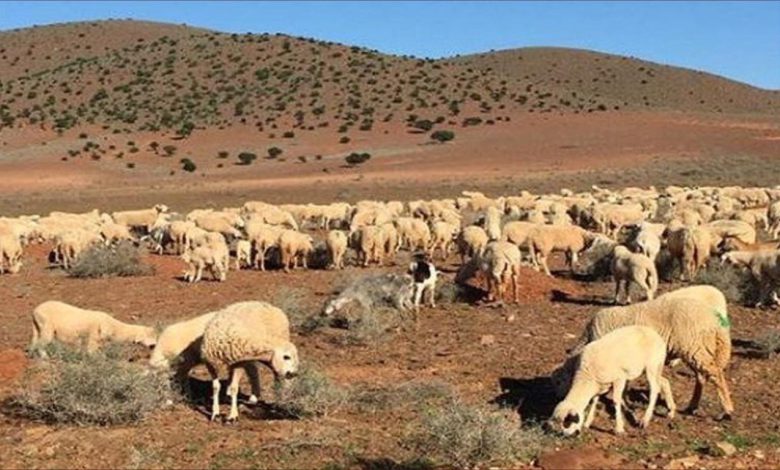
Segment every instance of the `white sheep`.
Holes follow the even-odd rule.
[[[612,398],[615,408],[615,434],[624,434],[624,422],[622,410],[623,400],[622,396],[628,381],[634,380],[644,373],[649,385],[649,402],[641,423],[643,429],[648,426],[652,418],[659,391],[670,410],[669,417],[674,418],[676,408],[668,379],[662,376],[666,355],[666,344],[656,331],[650,327],[633,325],[616,329],[584,347],[579,355],[568,359],[565,368],[574,369],[571,388],[563,401],[558,404],[553,412],[552,419],[561,425],[564,434],[568,436],[590,427],[593,420],[600,396],[612,389]],[[590,403],[591,408],[585,418],[585,411]]]
[[[105,341],[132,342],[148,346],[154,346],[156,342],[156,333],[154,328],[144,326],[128,324],[115,319],[105,312],[82,309],[59,301],[46,301],[35,308],[32,313],[33,332],[30,351],[38,351],[44,357],[43,347],[55,340],[65,343],[77,344],[82,340],[86,342],[86,348],[87,352],[93,352],[99,347],[100,343]]]
[[[162,204],[157,204],[151,209],[127,211],[115,212],[111,214],[114,222],[127,226],[132,229],[141,229],[145,232],[148,232],[150,228],[155,222],[160,214],[168,212],[168,207]]]
[[[464,264],[466,257],[472,258],[482,256],[485,248],[489,240],[487,233],[480,227],[471,225],[461,230],[456,239],[456,247],[461,259],[461,264]]]
[[[560,251],[565,253],[567,264],[570,271],[577,262],[578,254],[587,248],[595,238],[595,234],[576,226],[567,227],[559,226],[537,225],[530,231],[526,242],[529,248],[532,261],[537,265],[541,265],[547,275],[551,276],[547,261],[551,252]]]
[[[588,324],[578,343],[572,350],[575,354],[585,345],[620,327],[631,325],[643,325],[653,327],[666,342],[669,355],[683,360],[696,373],[696,387],[687,411],[693,412],[698,408],[705,380],[710,378],[715,384],[726,416],[730,416],[734,409],[725,375],[725,371],[731,356],[730,321],[726,309],[726,300],[721,292],[710,286],[694,286],[660,296],[654,300],[632,305],[607,308],[596,313]]]
[[[616,289],[614,301],[617,305],[620,301],[622,292],[627,303],[631,303],[630,287],[631,283],[634,283],[644,290],[647,300],[652,300],[658,287],[658,276],[654,262],[645,255],[631,252],[624,245],[617,245],[613,250],[611,268],[612,274],[616,284]]]
[[[22,264],[21,260],[23,252],[22,244],[17,235],[10,231],[0,230],[0,275],[7,271],[12,274],[16,274],[20,271]]]
[[[459,226],[443,221],[437,221],[432,224],[432,231],[431,229],[432,238],[428,252],[431,259],[433,259],[437,248],[441,250],[442,259],[446,259],[453,241],[459,230]]]
[[[335,269],[344,269],[344,257],[347,251],[348,241],[347,235],[343,231],[337,230],[332,230],[328,232],[326,239],[326,245],[331,261],[331,266]]]
[[[247,240],[238,240],[236,243],[236,257],[235,264],[236,270],[240,270],[243,267],[251,266],[252,262],[252,249],[251,242]]]
[[[281,255],[281,260],[285,271],[287,272],[291,269],[297,269],[299,260],[301,260],[303,268],[307,269],[307,257],[314,251],[313,246],[313,240],[311,236],[294,230],[285,230],[280,234],[278,243]]]
[[[218,312],[206,325],[202,338],[201,354],[212,379],[213,394],[211,419],[215,420],[219,415],[219,406],[220,376],[228,375],[230,382],[227,393],[231,398],[231,408],[227,419],[230,421],[238,419],[237,397],[239,388],[240,375],[236,373],[237,369],[247,362],[260,362],[269,366],[277,379],[292,377],[297,371],[299,362],[296,346],[289,341],[289,321],[283,311],[269,304],[261,302],[247,302],[240,305],[235,305]],[[287,331],[286,335],[278,333]]]
[[[485,274],[487,278],[488,301],[503,300],[506,286],[511,278],[513,290],[513,297],[516,303],[519,299],[519,276],[521,259],[519,250],[516,245],[509,242],[499,241],[489,242],[486,247],[483,256],[479,258],[479,267]]]
[[[224,253],[222,249],[208,245],[204,245],[193,248],[181,255],[181,259],[188,265],[188,269],[184,272],[184,280],[190,283],[199,282],[202,278],[203,271],[207,268],[211,271],[213,278],[222,282],[226,280],[228,268]]]

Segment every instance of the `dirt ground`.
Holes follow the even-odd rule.
[[[521,303],[494,308],[459,302],[424,309],[417,329],[401,329],[386,341],[368,346],[348,346],[331,341],[338,332],[330,329],[294,339],[304,360],[315,363],[338,384],[346,386],[387,386],[413,380],[448,382],[467,403],[506,403],[516,414],[519,426],[548,417],[554,404],[548,374],[561,360],[591,314],[604,305],[612,291],[611,283],[583,283],[559,271],[554,280],[527,269],[521,282],[524,294]],[[5,413],[0,418],[0,468],[320,468],[400,468],[416,456],[403,445],[403,439],[415,422],[414,411],[404,406],[368,413],[345,407],[325,417],[301,420],[270,420],[249,406],[241,406],[241,420],[234,426],[210,423],[201,404],[178,404],[135,426],[89,427],[52,426],[23,420]],[[715,421],[721,411],[712,385],[707,386],[700,416],[680,416],[673,421],[658,415],[646,432],[630,425],[626,437],[616,437],[611,431],[613,423],[605,413],[598,416],[592,431],[577,439],[550,438],[539,458],[517,465],[553,468],[660,468],[679,458],[695,459],[697,468],[767,468],[780,465],[780,424],[775,417],[780,413],[780,394],[774,382],[780,370],[777,360],[756,358],[743,344],[778,326],[778,313],[730,305],[735,351],[728,374],[737,410],[733,421]],[[17,391],[27,362],[23,351],[30,338],[30,311],[42,301],[56,299],[87,307],[111,311],[120,319],[145,324],[161,324],[213,310],[235,301],[254,299],[274,302],[300,288],[305,308],[317,311],[337,286],[368,271],[351,267],[342,272],[314,270],[291,272],[232,271],[227,283],[205,282],[190,286],[178,279],[184,266],[177,257],[149,255],[146,260],[157,268],[155,276],[88,280],[70,278],[46,265],[47,247],[32,245],[21,274],[1,278],[0,297],[4,300],[0,315],[0,396],[5,400]],[[684,405],[692,392],[693,376],[682,366],[668,372],[678,404]],[[733,443],[739,450],[731,457],[712,457],[706,449],[721,441]],[[455,257],[441,267],[445,278],[451,280],[457,267]],[[401,262],[383,270],[401,272]],[[662,284],[663,291],[680,286]],[[646,389],[639,383],[635,395]]]

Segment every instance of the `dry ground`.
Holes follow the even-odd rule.
[[[578,282],[561,273],[554,281],[527,270],[522,278],[523,303],[494,308],[455,302],[424,310],[419,327],[399,331],[383,342],[366,346],[344,346],[332,341],[340,332],[329,330],[295,338],[304,359],[318,364],[336,383],[347,386],[388,386],[411,380],[447,382],[470,404],[504,403],[517,412],[518,425],[546,418],[554,404],[547,375],[561,359],[591,313],[599,309],[611,292],[612,284]],[[326,417],[299,421],[266,419],[261,411],[242,406],[240,423],[233,427],[208,422],[202,404],[179,404],[136,426],[74,428],[33,423],[5,414],[0,419],[0,468],[56,468],[161,467],[192,468],[319,468],[329,466],[356,468],[396,468],[416,456],[402,445],[404,436],[416,426],[414,407],[404,406],[368,413],[345,407]],[[22,352],[30,336],[30,312],[40,301],[55,299],[113,312],[122,320],[160,325],[211,310],[235,301],[253,299],[274,301],[298,288],[304,293],[302,307],[316,312],[338,284],[367,272],[353,267],[345,271],[233,272],[226,283],[205,282],[190,286],[177,279],[183,267],[177,257],[148,256],[157,271],[153,277],[87,280],[69,279],[56,269],[47,269],[46,246],[32,246],[24,270],[17,276],[4,276],[0,294],[4,301],[0,314],[1,397],[8,398],[17,388],[26,360]],[[728,374],[737,408],[734,421],[718,422],[712,418],[721,413],[712,386],[707,386],[701,417],[681,416],[673,422],[659,416],[645,432],[631,426],[626,437],[617,438],[609,431],[613,424],[605,414],[598,416],[594,430],[578,440],[549,439],[539,463],[551,467],[612,467],[665,465],[672,459],[696,454],[707,468],[766,467],[780,465],[779,393],[774,383],[780,367],[775,359],[756,359],[746,350],[737,346]],[[777,312],[730,306],[736,345],[778,327]],[[693,377],[682,367],[669,372],[678,403],[684,404],[692,392]],[[736,456],[720,458],[707,456],[704,447],[725,439],[738,447]],[[456,265],[443,265],[445,277],[451,277]],[[485,334],[494,336],[494,344],[482,345]],[[386,269],[400,272],[401,265]],[[663,291],[678,286],[662,285]]]

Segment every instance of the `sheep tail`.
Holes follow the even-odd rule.
[[[718,328],[716,334],[715,341],[714,362],[722,371],[726,368],[729,362],[731,355],[731,341],[729,331],[727,328]]]

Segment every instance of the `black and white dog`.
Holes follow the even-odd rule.
[[[427,256],[423,254],[416,254],[414,260],[410,263],[408,273],[412,276],[414,284],[414,304],[415,312],[419,311],[420,304],[424,293],[427,293],[428,298],[428,302],[431,307],[435,308],[435,293],[437,278],[437,271],[434,265],[428,261]]]

